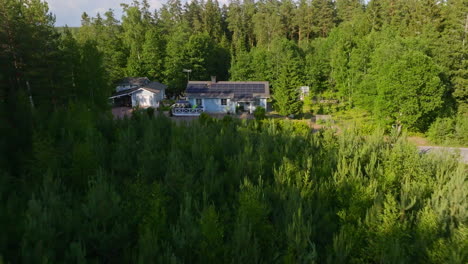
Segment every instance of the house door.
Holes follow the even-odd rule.
[[[252,110],[252,105],[254,105],[250,102],[238,102],[238,104],[240,111],[252,113],[251,108]]]

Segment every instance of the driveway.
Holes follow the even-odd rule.
[[[420,153],[438,152],[447,151],[451,152],[455,152],[459,151],[461,158],[461,159],[464,163],[468,163],[468,148],[457,148],[449,147],[431,146],[418,146]]]
[[[133,110],[131,107],[116,107],[112,108],[112,113],[114,117],[114,119],[121,119],[125,117],[126,116],[130,117],[131,114]]]

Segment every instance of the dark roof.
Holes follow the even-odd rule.
[[[240,100],[243,99],[266,98],[270,98],[269,86],[268,82],[255,81],[249,82],[228,82],[192,81],[187,84],[186,92],[185,90],[187,96],[209,98],[228,98]]]
[[[128,89],[118,92],[114,93],[109,99],[119,97],[132,94],[132,93],[136,92],[141,89],[143,89],[149,91],[153,93],[159,93],[160,91],[159,89],[155,89],[144,87],[138,87],[136,88]]]
[[[123,91],[113,93],[113,94],[110,98],[118,97],[130,94],[136,91],[141,88],[134,88],[130,89],[122,90]]]
[[[129,85],[142,86],[147,84],[151,82],[150,81],[147,77],[127,77],[118,82],[117,85],[120,86]]]
[[[167,88],[167,86],[161,83],[153,81],[154,82],[151,82],[147,84],[142,86],[141,88],[143,88],[151,90],[151,89],[154,90],[163,90]]]

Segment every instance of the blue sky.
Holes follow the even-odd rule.
[[[119,20],[122,13],[122,10],[119,3],[131,3],[133,0],[45,0],[48,2],[50,11],[56,16],[56,26],[63,26],[66,24],[71,27],[80,26],[81,20],[81,16],[83,12],[87,12],[89,15],[94,17],[98,12],[103,13],[110,8],[114,9],[116,16]],[[148,0],[152,8],[160,8],[165,1],[166,0]]]
[[[49,10],[55,15],[56,19],[55,25],[59,27],[67,25],[70,27],[76,27],[80,26],[81,22],[81,15],[84,11],[89,15],[94,17],[98,12],[102,14],[110,8],[114,9],[116,16],[116,18],[120,20],[120,16],[122,15],[122,8],[120,7],[120,3],[126,3],[128,4],[132,2],[132,0],[45,0],[49,5]],[[165,1],[166,0],[150,0],[148,1],[151,5],[151,8],[160,8]]]
[[[56,26],[62,26],[67,25],[70,27],[75,27],[80,26],[82,13],[85,12],[94,18],[98,12],[102,14],[110,8],[114,10],[117,19],[120,19],[122,12],[120,5],[120,3],[131,3],[133,0],[45,0],[49,5],[50,12],[56,15]],[[159,8],[167,1],[165,0],[148,0],[152,9]],[[221,5],[228,2],[228,0],[218,0]],[[186,0],[182,0],[182,4],[186,2]]]

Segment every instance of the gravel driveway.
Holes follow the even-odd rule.
[[[449,147],[429,146],[418,146],[418,150],[419,149],[421,153],[438,152],[446,151],[453,152],[459,151],[460,153],[461,159],[464,163],[468,163],[468,148],[457,148]]]

